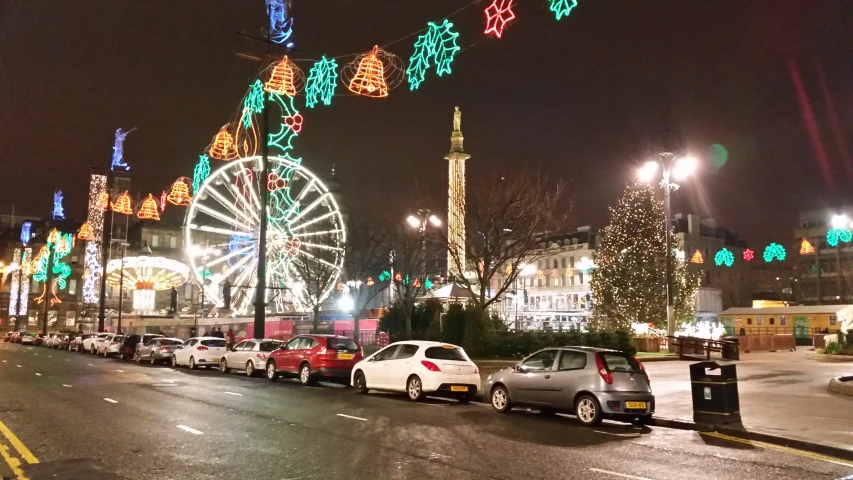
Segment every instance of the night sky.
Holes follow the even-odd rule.
[[[463,51],[454,59],[451,76],[429,75],[418,91],[410,92],[405,82],[385,100],[338,95],[330,107],[304,108],[304,97],[297,100],[306,125],[294,144],[308,169],[326,173],[335,162],[348,201],[417,206],[415,190],[432,193],[436,209],[445,206],[446,162],[454,105],[461,106],[470,177],[491,170],[535,169],[571,182],[576,224],[600,227],[607,223],[607,210],[649,154],[676,140],[702,159],[703,169],[677,193],[674,210],[709,214],[756,246],[773,240],[790,244],[800,209],[839,205],[850,199],[853,173],[853,0],[581,0],[569,17],[557,22],[544,0],[516,0],[517,21],[509,25],[502,39],[483,38],[485,1],[452,15]],[[257,36],[266,21],[263,0],[6,0],[0,10],[0,211],[48,216],[55,187],[64,189],[68,214],[83,218],[90,166],[108,167],[115,128],[139,128],[125,142],[125,159],[131,164],[136,194],[158,193],[181,175],[192,176],[192,167],[220,126],[230,120],[260,65],[234,55],[238,52],[263,54],[265,46],[236,36],[238,30]],[[296,59],[362,52],[392,42],[468,4],[465,0],[294,0]],[[796,72],[814,118],[820,148],[811,139],[792,72]],[[407,62],[415,36],[387,47]],[[183,211],[175,206],[166,216],[179,222]],[[727,162],[719,155],[721,144],[728,152]]]

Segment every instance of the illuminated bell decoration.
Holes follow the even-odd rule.
[[[814,253],[815,251],[814,247],[811,244],[806,238],[803,238],[801,243],[800,250],[800,254],[803,255]]]
[[[374,282],[373,278],[369,276],[368,278],[367,276],[366,282],[365,282],[367,286],[373,286],[375,282]]]
[[[214,138],[208,150],[209,157],[219,160],[226,161],[230,161],[238,158],[238,153],[236,144],[232,135],[228,130],[228,125],[224,125]]]
[[[507,265],[506,270],[505,268],[505,273],[506,275],[510,275],[512,272],[512,267],[511,265]]]
[[[413,284],[414,287],[416,288],[420,288],[421,284],[420,280],[416,278]]]
[[[544,273],[542,270],[538,270],[536,276],[537,279],[543,279],[545,278]]]
[[[266,92],[294,97],[301,86],[301,80],[304,76],[301,70],[285,56],[274,67],[269,79],[264,85],[264,89]]]
[[[78,232],[77,238],[84,240],[90,240],[94,239],[94,231],[90,223],[86,220],[81,226]]]
[[[395,281],[400,282],[403,280],[402,276],[399,272],[394,276]]]
[[[704,260],[702,255],[699,249],[697,249],[691,258],[690,262],[696,264],[703,264]]]
[[[154,220],[159,221],[160,219],[157,202],[154,198],[152,194],[149,194],[147,198],[143,201],[141,206],[137,214],[137,218],[144,220]]]
[[[385,67],[382,61],[379,57],[379,50],[378,46],[374,46],[373,50],[369,53],[362,56],[355,75],[347,86],[350,91],[358,95],[376,98],[383,98],[388,96],[389,88],[385,76]]]
[[[179,177],[173,184],[170,192],[166,199],[175,206],[188,206],[192,198],[189,192],[190,188],[190,180],[186,177]]]
[[[119,195],[115,202],[113,202],[111,206],[113,211],[117,213],[128,215],[133,215],[132,201],[127,191],[126,191]]]

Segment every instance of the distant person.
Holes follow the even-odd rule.
[[[745,328],[741,327],[739,333],[740,336],[746,336],[746,333]]]
[[[175,287],[172,287],[172,288],[170,292],[170,308],[169,313],[176,313],[177,311],[177,307],[178,293]]]
[[[231,309],[231,284],[227,277],[223,285],[223,289],[222,293],[223,297],[224,309]]]
[[[235,344],[235,334],[232,328],[229,328],[229,329],[226,335],[227,343],[227,348],[230,350]]]

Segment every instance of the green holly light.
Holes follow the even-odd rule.
[[[194,169],[192,189],[193,187],[193,194],[197,193],[201,184],[207,179],[210,174],[211,169],[210,166],[209,158],[205,153],[199,156],[199,161]]]
[[[827,243],[832,247],[838,246],[839,241],[845,243],[849,243],[853,238],[853,233],[850,229],[846,228],[832,228],[827,233]]]
[[[563,16],[568,16],[573,8],[577,6],[577,0],[549,0],[550,6],[550,10],[556,14],[556,19],[559,21]]]
[[[732,252],[728,249],[724,247],[715,254],[714,261],[717,266],[725,265],[727,267],[731,267],[734,262],[734,256]]]
[[[328,61],[324,55],[320,61],[314,64],[307,79],[305,91],[306,97],[306,106],[312,108],[321,100],[325,106],[330,105],[337,85],[337,62],[333,59]]]
[[[425,79],[426,72],[434,63],[436,67],[436,74],[440,76],[451,73],[450,65],[455,55],[460,49],[456,42],[459,34],[451,31],[452,23],[445,19],[441,25],[429,22],[427,32],[419,37],[414,46],[415,50],[409,61],[409,66],[406,72],[411,91],[416,90]]]
[[[776,259],[780,261],[784,261],[786,257],[786,252],[784,248],[780,245],[774,242],[766,247],[763,253],[763,257],[765,262],[769,263]]]

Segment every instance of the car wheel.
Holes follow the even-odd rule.
[[[408,379],[406,388],[409,399],[413,401],[420,401],[424,398],[424,394],[422,385],[421,380],[418,376],[414,375]]]
[[[228,370],[227,361],[224,357],[220,362],[219,368],[222,373],[228,373]]]
[[[269,361],[266,367],[266,375],[268,380],[272,381],[276,381],[278,378],[278,374],[276,370],[276,365],[274,361]]]
[[[138,364],[142,363],[141,362],[141,358],[138,353],[137,351],[135,354],[134,352],[134,361]]]
[[[246,362],[245,371],[247,377],[254,377],[255,375],[255,369],[252,361],[251,360]]]
[[[577,401],[575,405],[575,414],[581,423],[586,426],[591,426],[598,425],[602,420],[602,414],[600,406],[596,398],[590,395],[582,395]]]
[[[512,405],[506,388],[502,385],[497,385],[492,390],[490,397],[492,406],[497,412],[504,413],[508,413],[512,410]]]
[[[197,367],[194,360],[194,357],[191,356],[189,360],[189,368],[190,370],[194,370],[198,368]]]
[[[97,353],[95,347],[93,347],[95,346],[91,347],[90,353],[93,355],[96,355]]]
[[[171,366],[177,369],[178,365],[177,359],[175,355],[174,354],[171,358]]]
[[[300,381],[303,386],[307,386],[313,384],[313,380],[310,365],[307,363],[301,364],[299,376]]]
[[[367,394],[369,391],[366,384],[366,379],[362,371],[356,373],[354,380],[354,387],[358,393],[363,394]]]
[[[152,366],[156,364],[156,361],[153,352],[150,355],[149,360],[151,366],[152,364]]]

